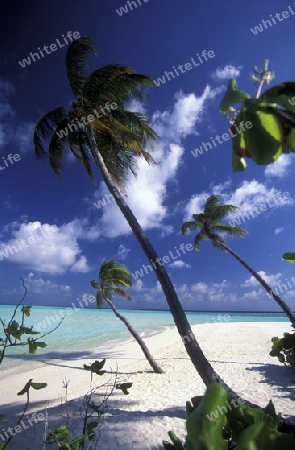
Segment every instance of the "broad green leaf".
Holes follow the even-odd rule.
[[[99,423],[100,422],[97,421],[93,422],[87,423],[87,432],[86,432],[89,439],[92,441],[95,439],[96,435],[95,431],[94,431],[97,427]]]
[[[46,440],[47,442],[54,437],[57,440],[62,441],[66,439],[69,435],[70,433],[66,426],[64,425],[60,425],[62,426],[59,426],[53,431],[48,434]]]
[[[295,263],[295,252],[286,252],[288,253],[284,253],[282,257],[282,260],[288,261],[292,263]]]
[[[21,312],[27,317],[31,316],[30,315],[30,311],[32,307],[33,306],[24,306],[21,308]]]
[[[21,330],[19,329],[19,325],[17,321],[13,320],[13,322],[7,327],[5,331],[16,339],[19,340],[20,340],[21,336]]]
[[[235,79],[230,79],[228,83],[228,88],[220,104],[220,110],[224,115],[228,114],[230,110],[230,106],[233,104],[238,103],[250,98],[250,97],[247,93],[243,91],[237,90],[237,83]]]
[[[262,110],[254,111],[247,111],[237,118],[236,125],[240,130],[241,122],[245,117],[252,123],[252,128],[246,130],[241,133],[245,141],[245,147],[255,162],[260,165],[266,165],[275,161],[282,154],[283,146],[282,147],[283,137],[282,128],[277,118],[270,113],[267,113]]]
[[[45,348],[47,344],[44,342],[39,342],[30,340],[30,337],[28,340],[29,349],[29,353],[31,354],[35,354],[38,347],[43,348]]]
[[[234,172],[241,172],[245,170],[247,166],[246,162],[244,157],[241,157],[237,155],[235,151],[233,151],[232,156],[232,168]]]
[[[293,81],[281,83],[263,92],[260,98],[266,100],[270,102],[279,104],[285,107],[287,111],[295,116],[295,82]]]
[[[43,388],[47,387],[47,383],[31,383],[31,387],[36,390],[45,389]]]
[[[226,416],[219,411],[226,407],[227,393],[223,387],[216,383],[213,383],[208,386],[207,390],[198,407],[191,412],[186,420],[187,436],[185,446],[186,450],[206,450],[210,449],[227,450],[227,445],[223,438],[223,429],[227,421]]]

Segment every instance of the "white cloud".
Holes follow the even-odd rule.
[[[168,267],[173,268],[179,269],[186,268],[191,268],[191,265],[190,265],[186,263],[182,260],[177,260],[172,263],[168,265],[170,266]]]
[[[274,274],[270,275],[268,275],[263,271],[259,271],[258,274],[263,278],[265,282],[271,286],[272,286],[278,283],[282,275],[281,273]],[[253,277],[255,276],[252,276],[246,280],[245,281],[242,285],[242,287],[248,287],[260,285],[260,283]]]
[[[136,180],[130,178],[125,191],[128,204],[139,222],[144,229],[163,228],[166,234],[171,232],[171,227],[167,228],[163,223],[168,214],[167,208],[164,203],[167,195],[168,183],[175,182],[176,176],[184,151],[181,141],[188,136],[196,133],[196,126],[204,112],[206,103],[217,95],[220,90],[207,86],[200,97],[190,94],[186,95],[181,92],[177,94],[174,106],[172,111],[155,112],[152,117],[152,125],[161,137],[159,141],[155,143],[152,154],[157,164],[149,166],[143,158],[138,160],[138,176]],[[115,203],[111,201],[99,210],[102,214],[98,222],[98,227],[105,237],[115,237],[130,233],[130,228]],[[102,182],[95,196],[100,199],[109,194],[105,186]]]
[[[285,176],[286,176],[288,167],[290,166],[294,158],[293,155],[282,154],[274,163],[268,165],[265,170],[265,176],[268,176],[281,178]]]
[[[284,229],[284,227],[277,227],[279,228],[275,228],[274,233],[276,235],[280,234]]]
[[[222,68],[217,68],[217,70],[211,75],[214,80],[223,80],[231,78],[235,78],[239,77],[243,66],[234,67],[233,65],[227,65]]]
[[[131,250],[122,244],[121,243],[115,256],[115,259],[124,260],[126,259]]]
[[[70,295],[71,291],[71,287],[68,285],[59,285],[51,282],[40,277],[36,278],[33,272],[30,272],[26,278],[24,279],[26,287],[27,287],[30,293],[41,294],[39,295],[57,294]]]
[[[248,215],[249,218],[254,219],[267,211],[271,211],[280,207],[293,205],[294,199],[283,197],[282,192],[275,188],[259,182],[253,179],[252,181],[243,181],[239,187],[234,191],[230,190],[231,183],[228,181],[222,184],[217,185],[211,188],[210,192],[203,192],[192,196],[191,198],[185,207],[185,220],[191,219],[192,214],[197,214],[203,211],[204,204],[209,196],[213,194],[222,196],[222,201],[239,207],[236,213],[229,214],[227,218],[229,221],[236,217]],[[261,205],[267,205],[263,212],[260,209]]]
[[[13,222],[5,227],[6,232],[10,231],[10,239],[0,242],[0,251],[2,254],[3,261],[19,264],[28,269],[43,272],[55,274],[62,273],[69,269],[76,272],[80,272],[84,273],[90,270],[85,256],[81,255],[81,250],[77,240],[83,233],[83,228],[80,221],[76,220],[58,227],[54,225],[44,224],[38,221],[26,223],[21,223]]]

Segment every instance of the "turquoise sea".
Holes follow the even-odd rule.
[[[47,343],[46,348],[38,349],[36,355],[29,355],[27,346],[10,348],[6,352],[5,363],[0,367],[0,371],[11,368],[23,363],[28,363],[37,359],[60,358],[64,357],[68,359],[81,357],[86,357],[87,353],[100,347],[112,346],[119,342],[130,340],[131,336],[121,321],[117,319],[111,310],[106,309],[102,310],[86,308],[69,308],[70,314],[66,316],[59,328],[42,339]],[[187,317],[191,324],[203,323],[238,322],[289,322],[288,318],[282,313],[202,312],[187,312]],[[138,310],[119,310],[128,319],[133,327],[143,336],[157,333],[174,326],[174,321],[169,311]],[[33,330],[41,332],[40,336],[57,326],[61,317],[65,315],[65,308],[42,306],[33,306],[31,310],[31,316],[25,319],[25,327],[34,325]],[[0,305],[0,316],[7,324],[10,319],[15,307],[11,305]],[[15,318],[20,324],[21,314],[17,313]],[[3,337],[3,330],[0,328],[0,337]]]

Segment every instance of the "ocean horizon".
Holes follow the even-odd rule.
[[[85,357],[94,350],[112,347],[120,343],[133,339],[124,325],[114,314],[110,309],[78,308],[73,309],[66,315],[67,307],[41,306],[32,306],[30,317],[25,318],[24,325],[28,327],[33,326],[33,330],[40,332],[40,337],[57,327],[62,317],[65,317],[57,329],[40,340],[48,345],[44,348],[38,348],[35,355],[28,354],[28,346],[20,346],[7,349],[0,371],[22,365],[53,358],[65,358]],[[185,311],[191,325],[207,323],[254,322],[289,322],[288,317],[282,312],[245,312],[221,311],[199,312]],[[166,310],[119,310],[128,320],[138,333],[143,337],[162,332],[175,326],[171,312]],[[16,305],[0,305],[0,316],[7,324],[11,318]],[[21,319],[20,308],[14,319],[20,323]],[[0,337],[4,336],[1,328]]]

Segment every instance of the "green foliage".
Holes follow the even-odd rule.
[[[288,252],[283,254],[282,259],[290,262],[291,263],[295,263],[295,253],[293,252]]]
[[[29,393],[29,389],[32,388],[36,390],[44,389],[47,385],[47,383],[33,383],[31,378],[26,384],[23,389],[19,392],[16,394],[20,396],[25,394],[26,392],[27,394]]]
[[[187,434],[184,445],[171,430],[168,434],[172,443],[163,442],[165,450],[266,450],[294,450],[295,442],[291,436],[279,432],[277,428],[280,416],[276,416],[272,403],[269,404],[265,409],[255,408],[236,402],[228,402],[228,394],[226,390],[218,384],[210,384],[204,396],[192,398],[192,403],[187,402],[187,418],[186,422]]]
[[[274,73],[268,70],[268,65],[269,61],[265,60],[265,66],[263,70],[259,70],[254,66],[254,73],[251,78],[259,87],[255,98],[251,98],[247,93],[237,90],[236,79],[229,80],[228,88],[220,104],[220,112],[223,114],[234,114],[230,120],[232,135],[233,157],[232,161],[233,165],[233,171],[243,171],[246,167],[245,157],[250,157],[257,165],[267,165],[277,160],[281,154],[286,153],[295,152],[295,107],[291,100],[295,93],[295,82],[292,81],[281,83],[267,90],[261,94],[261,89],[264,83],[269,84],[274,77]],[[238,108],[233,107],[232,104],[240,103]],[[247,122],[249,127],[244,127]]]
[[[220,104],[220,111],[225,115],[229,113],[232,109],[231,110],[231,105],[238,103],[240,103],[245,100],[250,98],[249,94],[243,91],[238,90],[237,88],[237,84],[236,79],[230,79],[228,83],[228,87],[226,92]]]
[[[272,349],[269,356],[277,357],[280,362],[286,365],[289,365],[294,371],[295,367],[295,331],[293,334],[285,332],[283,338],[273,337],[272,340]]]

